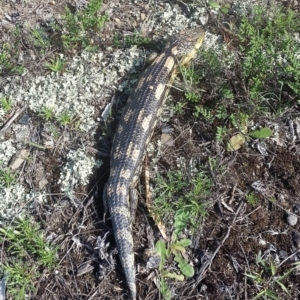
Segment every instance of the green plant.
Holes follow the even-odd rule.
[[[157,195],[154,204],[154,212],[160,219],[167,219],[171,216],[174,220],[174,233],[178,235],[181,231],[189,226],[197,227],[202,218],[207,214],[207,204],[203,200],[206,195],[209,194],[212,186],[211,180],[206,171],[198,171],[196,177],[187,179],[181,171],[168,172],[165,177],[157,175],[156,181],[155,194]]]
[[[187,105],[186,102],[182,101],[180,102],[172,103],[171,106],[174,112],[180,114],[182,114],[184,111],[184,109],[186,106]]]
[[[58,122],[63,126],[69,125],[70,124],[72,120],[72,116],[67,112],[63,112],[60,116],[57,117]]]
[[[16,178],[14,174],[12,173],[10,169],[0,169],[0,186],[9,187],[16,181]]]
[[[222,121],[228,118],[229,115],[228,114],[227,110],[225,106],[221,104],[216,110],[215,117]]]
[[[251,192],[245,196],[248,203],[252,205],[253,206],[257,204],[258,200],[258,198],[256,197],[254,192]]]
[[[0,227],[0,240],[9,254],[10,260],[5,263],[3,269],[8,279],[7,283],[8,295],[17,300],[26,299],[25,295],[29,294],[35,290],[33,283],[40,277],[40,271],[46,268],[46,269],[51,270],[55,265],[57,261],[56,252],[56,248],[50,245],[46,240],[36,223],[27,218],[21,217],[10,226]]]
[[[159,216],[161,218],[170,214],[174,214],[176,210],[176,206],[170,200],[187,186],[183,179],[183,174],[179,171],[174,172],[168,172],[165,177],[157,173],[155,192],[158,196],[155,201],[155,206],[154,210]]]
[[[238,113],[232,114],[229,117],[232,125],[242,133],[245,134],[247,131],[249,116],[247,113],[240,112],[236,112]]]
[[[253,138],[258,138],[263,139],[261,138],[266,138],[270,137],[273,133],[273,131],[269,128],[260,128],[260,129],[249,132],[249,136]]]
[[[201,70],[198,70],[196,69],[192,66],[182,66],[180,69],[180,71],[185,83],[189,86],[196,83],[199,83],[203,77],[203,74]]]
[[[293,35],[298,29],[300,24],[299,15],[295,12],[289,9],[285,10],[274,6],[271,10],[267,11],[262,7],[257,6],[253,8],[253,13],[251,17],[243,17],[239,30],[240,51],[243,57],[242,64],[245,83],[252,101],[255,106],[265,105],[274,113],[281,109],[282,104],[279,96],[278,101],[273,101],[267,97],[262,98],[262,93],[267,96],[273,94],[280,95],[283,87],[287,86],[292,89],[295,94],[299,95],[300,64],[299,60],[295,58],[295,54],[300,50],[300,42],[296,41]]]
[[[50,63],[48,63],[47,62],[46,67],[54,72],[58,72],[62,70],[64,66],[64,60],[59,58],[58,56],[57,58],[50,61]]]
[[[224,126],[218,126],[216,132],[216,140],[217,142],[221,142],[226,134],[227,132],[227,128]]]
[[[114,35],[113,38],[112,42],[114,46],[114,47],[119,48],[122,44],[121,37],[119,33],[118,33]]]
[[[166,282],[163,278],[161,278],[160,283],[160,291],[163,298],[163,299],[167,300],[171,300],[172,298],[172,293],[168,286]]]
[[[24,71],[24,67],[19,65],[18,61],[21,41],[21,29],[17,26],[14,31],[11,33],[9,42],[7,42],[3,43],[1,48],[0,49],[0,75],[21,75]]]
[[[99,13],[102,4],[102,0],[92,0],[88,2],[86,9],[79,10],[73,14],[68,7],[65,8],[64,21],[65,29],[62,35],[63,44],[66,50],[70,50],[73,48],[94,50],[95,42],[94,38],[97,34],[104,25],[107,20],[108,19],[106,15],[100,16]]]
[[[234,97],[234,95],[232,89],[226,84],[225,84],[220,88],[219,92],[220,96],[227,99],[233,99]]]
[[[185,92],[185,98],[190,102],[195,103],[199,103],[201,96],[201,94],[200,93],[190,92]]]
[[[201,115],[210,123],[212,123],[214,120],[215,119],[213,115],[212,114],[211,110],[202,106],[195,106],[195,113],[194,111],[193,116],[198,117]]]
[[[154,43],[151,39],[147,37],[143,37],[141,34],[137,33],[134,34],[129,36],[128,35],[125,39],[125,46],[128,47],[132,46],[133,45],[141,46],[146,47],[151,47],[155,44]]]
[[[13,262],[9,264],[8,263],[4,265],[4,269],[6,274],[8,278],[7,287],[7,292],[9,296],[16,300],[24,300],[29,294],[34,293],[35,289],[33,285],[33,280],[38,278],[41,274],[36,270],[36,266],[34,264],[30,265],[27,263]]]
[[[14,60],[8,49],[6,49],[6,45],[4,43],[2,50],[2,52],[0,52],[0,75],[4,75],[21,74],[23,73],[24,69],[22,66],[15,66]]]
[[[31,34],[34,46],[35,46],[44,50],[46,50],[51,45],[50,40],[47,35],[44,31],[43,29],[39,28],[33,28],[30,32]]]
[[[299,103],[300,89],[300,61],[295,54],[300,52],[300,43],[296,37],[300,23],[299,13],[280,7],[272,6],[267,10],[263,7],[255,7],[251,13],[243,17],[237,27],[229,26],[226,32],[228,47],[213,49],[202,48],[199,52],[199,57],[201,68],[182,68],[181,72],[188,89],[185,94],[187,109],[193,110],[193,116],[197,118],[204,118],[205,122],[209,122],[216,133],[216,139],[219,143],[224,141],[225,136],[229,136],[230,141],[225,145],[229,151],[236,151],[244,144],[247,138],[266,138],[272,135],[272,131],[266,127],[253,132],[248,129],[249,124],[270,117],[277,118]],[[211,6],[220,9],[223,3],[210,2]],[[199,96],[198,90],[201,90],[201,104]],[[205,90],[210,90],[209,95]],[[262,127],[265,124],[258,124]]]
[[[0,99],[0,107],[2,107],[5,112],[9,111],[12,107],[13,104],[11,100],[7,97],[2,96]]]
[[[159,253],[160,257],[159,271],[161,275],[160,290],[162,295],[164,299],[171,299],[171,292],[165,280],[166,278],[174,279],[178,281],[184,281],[184,276],[189,277],[194,277],[194,270],[191,264],[184,258],[186,251],[186,247],[190,246],[192,242],[188,239],[184,239],[178,240],[177,235],[173,234],[172,240],[169,246],[167,248],[165,243],[161,240],[157,241],[155,246],[155,250]],[[165,263],[166,259],[170,258],[171,256],[178,265],[178,268],[181,274],[176,273],[165,270]]]
[[[53,119],[54,115],[54,110],[51,108],[47,107],[43,107],[40,112],[39,115],[47,121],[51,121],[49,120]]]
[[[282,274],[284,275],[277,275],[278,271],[276,266],[271,258],[267,259],[263,258],[260,250],[256,257],[256,263],[258,270],[250,273],[250,274],[246,273],[245,276],[250,279],[251,279],[256,283],[256,287],[261,291],[252,299],[255,300],[261,298],[267,297],[275,300],[279,300],[278,295],[275,288],[279,287],[285,294],[289,295],[288,288],[283,284],[284,279],[288,277],[295,268],[297,268],[298,264],[294,264],[297,266]]]
[[[230,8],[230,4],[228,3],[222,5],[215,1],[211,1],[210,3],[209,1],[209,5],[213,8],[219,9],[223,14],[227,14]]]

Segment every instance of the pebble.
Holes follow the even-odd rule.
[[[296,204],[294,207],[294,211],[296,214],[300,213],[300,204]]]
[[[297,233],[293,233],[293,236],[292,237],[294,242],[296,246],[300,249],[300,235]]]
[[[31,117],[27,114],[24,115],[19,119],[18,124],[27,125],[31,119]]]
[[[292,226],[295,226],[296,225],[298,220],[297,216],[293,214],[289,214],[287,217],[287,223]]]
[[[24,161],[28,159],[29,155],[30,154],[28,150],[24,149],[23,149],[19,151],[15,154],[9,165],[12,170],[15,170],[19,168]]]

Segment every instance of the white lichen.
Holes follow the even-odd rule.
[[[11,140],[8,140],[4,141],[4,138],[0,136],[0,169],[6,166],[8,166],[7,165],[9,161],[16,152],[16,150],[14,146],[13,145]]]
[[[61,189],[64,194],[71,199],[73,199],[75,192],[75,188],[80,185],[87,185],[89,181],[89,177],[92,173],[93,168],[95,167],[99,168],[101,166],[102,162],[98,160],[96,161],[86,153],[86,151],[82,148],[75,150],[70,150],[67,156],[67,160],[66,164],[62,168],[60,174],[60,178],[58,182],[61,186]]]
[[[42,193],[33,191],[27,192],[24,186],[18,183],[8,187],[0,186],[0,224],[8,222],[14,217],[18,216],[24,212],[29,208],[33,201],[45,201],[47,196],[47,195]]]
[[[15,104],[19,104],[26,105],[35,112],[40,113],[43,108],[51,109],[57,118],[66,112],[73,117],[80,117],[81,121],[79,127],[80,130],[87,132],[96,128],[96,113],[97,104],[101,104],[112,94],[112,90],[118,89],[122,91],[126,87],[120,80],[125,74],[135,72],[144,64],[145,56],[143,51],[134,46],[124,51],[119,50],[112,53],[109,63],[103,52],[94,53],[83,52],[81,56],[75,57],[68,63],[65,70],[62,74],[53,72],[42,76],[30,76],[26,79],[20,76],[13,78],[10,83],[3,88],[3,92],[0,97],[8,97],[13,100]],[[0,117],[4,114],[1,110]]]

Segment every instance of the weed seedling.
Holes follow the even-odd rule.
[[[45,50],[50,47],[50,41],[46,33],[40,28],[35,28],[30,31],[30,33],[31,33],[34,46],[35,46],[43,50]]]
[[[99,13],[102,4],[102,0],[91,0],[85,9],[80,10],[73,14],[67,6],[66,9],[64,16],[63,15],[65,29],[62,35],[63,44],[66,50],[71,50],[75,48],[84,49],[94,49],[95,37],[104,26],[105,23],[108,19],[106,15],[100,16]]]
[[[289,295],[288,288],[284,285],[283,280],[289,276],[294,269],[296,269],[299,263],[294,264],[297,265],[292,268],[281,276],[277,274],[278,272],[277,268],[272,259],[265,259],[261,254],[260,250],[256,257],[256,264],[259,270],[254,271],[250,274],[245,274],[246,277],[253,280],[256,284],[260,291],[253,299],[254,300],[267,297],[268,298],[276,300],[279,300],[278,294],[276,290],[278,286],[285,294]]]
[[[4,96],[0,98],[0,105],[6,113],[8,111],[12,108],[12,104],[13,105],[11,100],[7,97],[4,97]]]
[[[10,169],[0,169],[0,186],[9,187],[16,181],[16,177],[15,176],[11,171]]]
[[[47,64],[46,63],[46,67],[54,72],[58,72],[62,70],[64,66],[64,60],[60,59],[61,58],[57,58],[52,60],[51,61],[51,62]]]
[[[246,195],[246,198],[247,202],[253,206],[257,204],[258,200],[257,197],[256,197],[254,192],[250,192],[250,193]]]
[[[63,126],[66,126],[70,124],[72,120],[72,116],[66,112],[64,112],[59,116],[57,118],[58,122]]]
[[[184,281],[184,276],[189,277],[194,277],[194,270],[191,264],[183,257],[186,252],[185,248],[191,245],[191,240],[185,239],[178,240],[177,235],[173,233],[172,241],[167,248],[166,243],[161,240],[158,241],[155,246],[155,250],[160,254],[161,262],[160,260],[159,270],[161,275],[160,290],[162,295],[164,299],[170,299],[171,293],[170,289],[165,281],[166,278],[174,279],[178,281]],[[170,258],[170,255],[178,265],[178,270],[179,268],[180,273],[171,272],[167,270],[164,270],[165,266],[165,261]]]
[[[51,121],[49,120],[53,119],[54,115],[54,110],[52,108],[44,107],[43,107],[40,112],[40,116],[47,121]]]

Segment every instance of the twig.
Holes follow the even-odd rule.
[[[290,259],[294,256],[300,252],[300,250],[297,250],[297,251],[289,256],[280,263],[277,267],[278,268],[282,266],[286,261]]]
[[[229,201],[229,205],[231,205],[232,204],[234,200],[235,192],[237,185],[237,183],[236,183],[233,188],[232,191],[232,195]]]
[[[24,112],[26,108],[24,107],[22,108],[21,108],[13,115],[15,116],[12,116],[2,128],[0,131],[0,135],[3,135],[8,129],[15,120],[15,119],[19,117],[19,115],[23,113]]]

